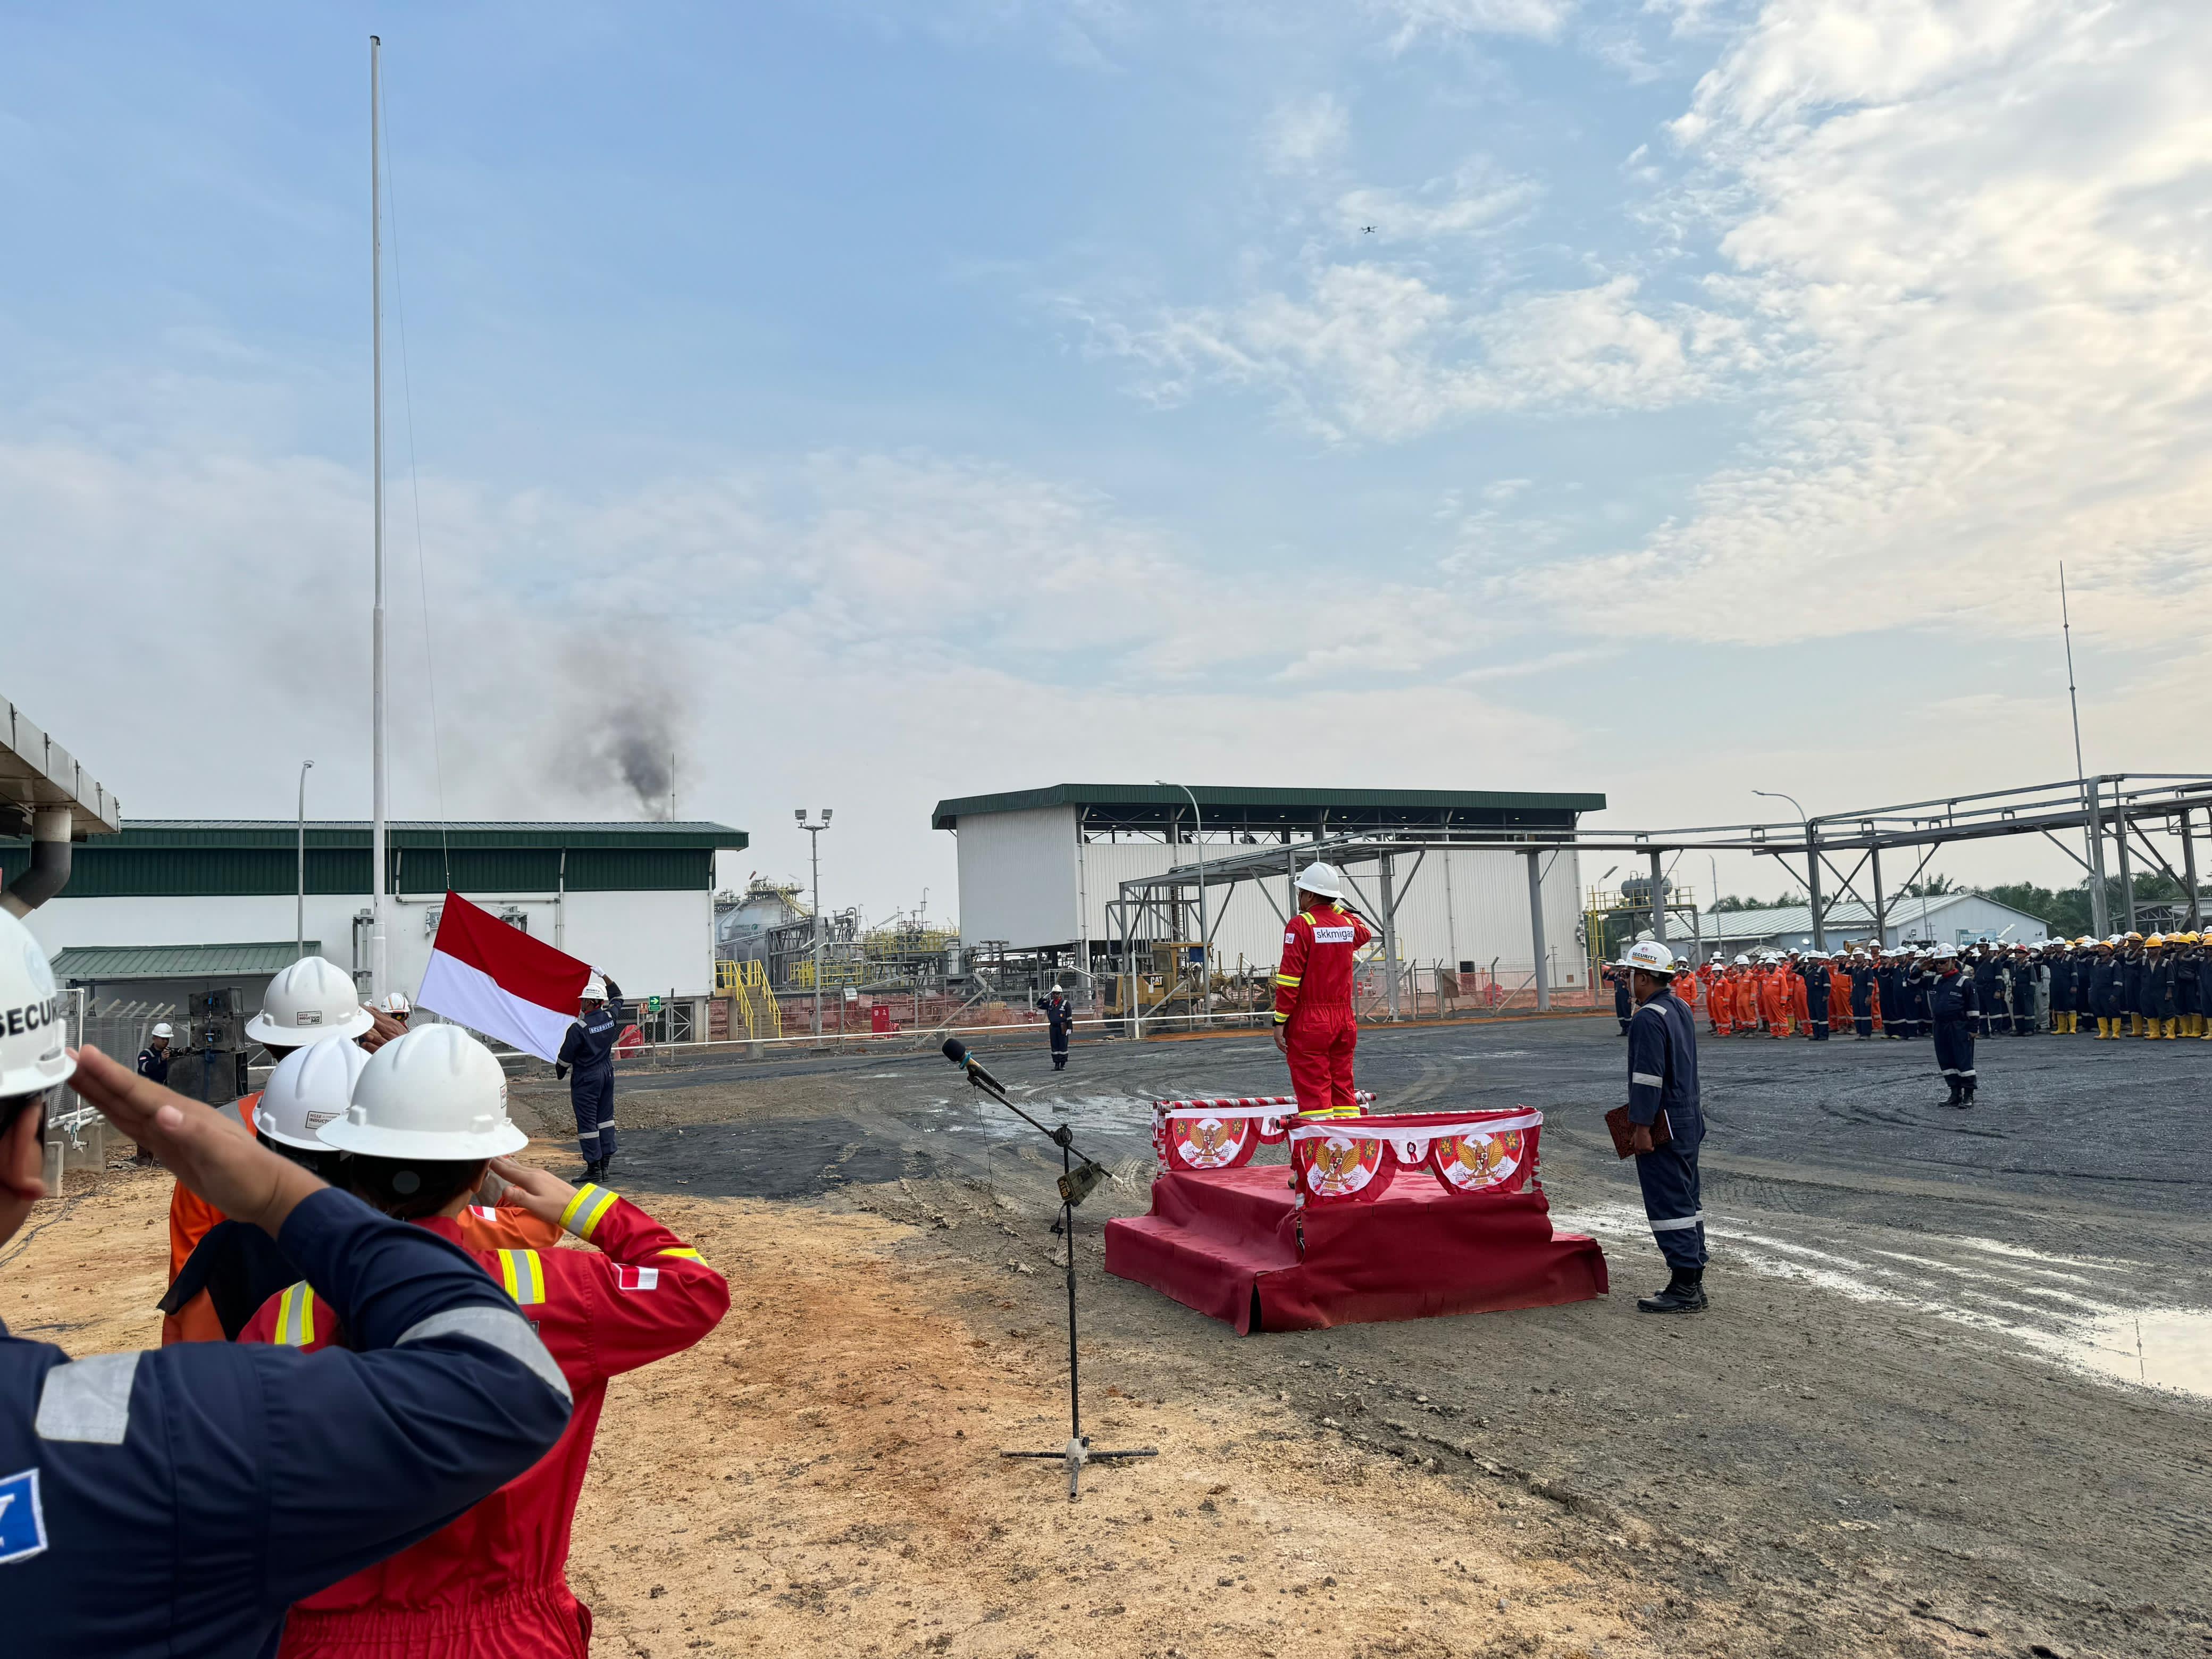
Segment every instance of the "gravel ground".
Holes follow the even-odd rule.
[[[1087,1395],[1160,1400],[1261,1432],[1260,1412],[1289,1413],[1266,1431],[1375,1460],[1435,1485],[1439,1515],[1474,1501],[1533,1504],[1536,1547],[1565,1571],[1630,1586],[1618,1613],[1664,1652],[2212,1654],[2212,1203],[2202,1102],[2212,1045],[2039,1037],[1984,1042],[1980,1104],[1970,1114],[1947,1109],[1926,1042],[1736,1039],[1705,1044],[1711,1312],[1681,1321],[1638,1316],[1633,1293],[1662,1278],[1626,1167],[1613,1160],[1598,1118],[1621,1097],[1622,1054],[1612,1021],[1562,1018],[1368,1033],[1359,1069],[1386,1109],[1537,1105],[1547,1113],[1542,1174],[1559,1218],[1604,1241],[1617,1285],[1612,1297],[1567,1308],[1237,1339],[1224,1328],[1098,1269],[1100,1224],[1144,1209],[1149,1099],[1164,1094],[1274,1092],[1280,1061],[1260,1036],[1080,1046],[1067,1073],[1054,1075],[1039,1046],[983,1052],[1018,1096],[1075,1124],[1084,1146],[1124,1172],[1079,1218]],[[738,1062],[622,1077],[623,1186],[681,1199],[769,1200],[781,1217],[866,1210],[910,1225],[895,1248],[950,1316],[1022,1348],[1033,1388],[1065,1386],[1045,1146],[1003,1109],[977,1102],[934,1054],[890,1054]],[[564,1094],[549,1080],[517,1086],[518,1109],[557,1135]],[[1013,1487],[1054,1478],[1034,1469],[1000,1476]],[[1135,1640],[1088,1651],[1164,1652]]]

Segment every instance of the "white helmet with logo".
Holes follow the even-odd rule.
[[[411,1030],[384,1044],[371,1056],[353,1087],[349,1104],[343,1115],[321,1126],[316,1133],[321,1145],[368,1156],[398,1159],[460,1162],[505,1155],[525,1147],[529,1139],[507,1116],[507,1080],[489,1048],[456,1025],[437,1024]]]
[[[581,994],[581,1000],[593,1000],[604,1002],[607,1000],[607,993],[603,979],[594,973],[587,981]]]
[[[1316,860],[1304,867],[1297,875],[1295,884],[1297,889],[1334,900],[1341,897],[1343,890],[1340,874],[1334,866],[1324,861]]]
[[[0,909],[0,1098],[37,1093],[67,1080],[76,1071],[76,1060],[68,1054],[60,1001],[48,957],[21,921],[11,914]]]
[[[152,1028],[149,1035],[151,1038],[172,1039],[173,1035],[172,1025],[167,1021],[156,1023]]]
[[[346,1113],[354,1085],[372,1057],[354,1042],[322,1042],[294,1050],[279,1063],[264,1090],[255,1114],[255,1127],[271,1141],[312,1152],[330,1150],[317,1137],[317,1129]]]
[[[353,1038],[371,1029],[374,1017],[362,1006],[352,977],[323,957],[310,956],[293,963],[273,976],[264,994],[262,1009],[246,1024],[244,1034],[257,1042],[295,1048],[337,1038]]]
[[[1672,976],[1678,969],[1673,952],[1665,945],[1651,940],[1642,940],[1632,945],[1616,967],[1664,977]]]

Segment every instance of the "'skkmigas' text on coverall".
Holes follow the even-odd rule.
[[[1275,982],[1275,1024],[1284,1029],[1293,1091],[1301,1113],[1323,1116],[1356,1115],[1354,1060],[1358,1033],[1352,1006],[1355,954],[1374,937],[1364,921],[1318,897],[1310,897],[1309,906],[1289,921]]]

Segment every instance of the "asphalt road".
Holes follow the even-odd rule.
[[[2212,1042],[2002,1037],[1981,1044],[1979,1104],[1950,1110],[1925,1042],[1708,1040],[1702,1048],[1712,1312],[1685,1321],[1638,1316],[1632,1297],[1663,1278],[1628,1167],[1614,1160],[1600,1118],[1624,1097],[1625,1053],[1612,1020],[1557,1019],[1365,1032],[1358,1073],[1384,1109],[1539,1106],[1547,1114],[1541,1175],[1558,1224],[1598,1236],[1613,1267],[1613,1295],[1558,1309],[1237,1339],[1212,1321],[1097,1269],[1099,1225],[1147,1206],[1150,1101],[1164,1096],[1279,1093],[1285,1073],[1262,1033],[1179,1042],[1079,1043],[1069,1071],[1054,1074],[1041,1037],[977,1051],[1020,1099],[1121,1173],[1078,1218],[1090,1386],[1292,1401],[1316,1427],[1462,1480],[1511,1479],[1558,1511],[1565,1548],[1604,1553],[1615,1532],[1676,1539],[1682,1553],[1655,1579],[1650,1626],[1668,1650],[1843,1654],[1968,1651],[2212,1655],[2212,1139],[2204,1133]],[[1057,1315],[1048,1145],[931,1053],[872,1053],[624,1073],[618,1082],[621,1186],[875,1209],[920,1224],[914,1245],[967,1294],[974,1319],[1049,1346]],[[518,1108],[557,1133],[564,1094],[547,1079],[517,1088]]]

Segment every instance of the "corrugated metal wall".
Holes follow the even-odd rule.
[[[1401,961],[1453,965],[1466,960],[1487,971],[1496,957],[1498,973],[1510,982],[1530,973],[1532,958],[1525,857],[1518,853],[1461,848],[1396,859],[1398,945]],[[1285,882],[1279,876],[1268,881],[1264,896],[1254,882],[1212,891],[1223,910],[1212,921],[1217,961],[1232,969],[1241,956],[1247,963],[1273,963],[1279,957]],[[1106,902],[1119,896],[1119,883],[1195,860],[1194,848],[1137,842],[1091,842],[1080,848],[1084,893],[1091,939],[1111,943],[1119,936],[1108,924]],[[1577,935],[1580,896],[1578,856],[1571,850],[1549,856],[1543,884],[1546,933],[1553,984],[1580,986],[1588,977]],[[1352,868],[1356,905],[1370,918],[1380,912],[1379,867],[1369,863]],[[1196,937],[1195,914],[1185,921],[1185,936]],[[969,894],[963,865],[963,915]]]
[[[987,940],[1003,941],[1017,950],[1064,945],[1078,938],[1080,926],[1073,808],[1053,808],[983,815],[964,819],[957,831],[961,937],[970,946]]]
[[[76,847],[66,893],[71,898],[119,896],[231,896],[293,893],[299,871],[294,848],[137,847],[94,841]],[[561,854],[556,848],[417,848],[392,849],[396,891],[438,892],[451,887],[467,892],[510,890],[553,892],[558,881]],[[566,884],[570,890],[707,890],[712,884],[714,854],[702,848],[574,848],[568,854]],[[371,857],[367,849],[310,848],[307,854],[307,890],[311,894],[365,894],[370,890]],[[27,863],[27,849],[0,848],[0,878],[12,879]]]

